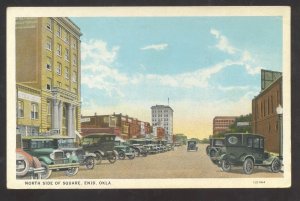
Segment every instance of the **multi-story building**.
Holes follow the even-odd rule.
[[[111,115],[99,115],[95,114],[94,116],[82,116],[81,123],[81,125],[82,129],[91,131],[93,130],[97,131],[97,129],[104,128],[116,128],[113,130],[114,134],[118,135],[123,139],[128,139],[144,137],[148,134],[150,134],[151,129],[150,127],[150,123],[148,122],[141,121],[136,118],[130,117],[128,115],[116,114],[115,113]]]
[[[213,123],[213,135],[214,135],[228,131],[231,124],[232,125],[234,123],[237,117],[235,116],[216,116],[215,118],[214,116]]]
[[[55,130],[59,134],[71,136],[75,136],[76,131],[80,131],[80,82],[81,78],[80,73],[80,37],[82,34],[79,27],[74,24],[69,18],[61,17],[45,17],[41,18],[16,18],[16,66],[17,100],[17,127],[20,133],[27,135],[40,133],[44,133]]]
[[[279,153],[282,145],[281,139],[282,135],[280,126],[282,121],[281,114],[277,114],[277,108],[282,106],[282,74],[279,72],[270,71],[262,70],[261,91],[252,101],[252,116],[253,120],[252,124],[253,132],[263,135],[265,138],[265,149],[271,152]]]
[[[167,140],[170,142],[174,141],[173,140],[173,110],[170,106],[162,105],[156,105],[151,107],[152,115],[152,124],[153,128],[156,127],[160,127],[164,128],[165,136],[166,140]]]

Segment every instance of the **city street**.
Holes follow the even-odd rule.
[[[176,147],[174,151],[167,152],[153,155],[149,155],[146,157],[137,157],[131,161],[127,158],[124,160],[117,160],[115,164],[110,164],[108,161],[104,160],[101,165],[98,165],[92,170],[85,169],[84,167],[80,167],[78,174],[72,177],[65,176],[64,172],[53,172],[50,179],[98,179],[109,178],[114,179],[153,178],[240,178],[238,177],[247,178],[254,177],[258,178],[283,177],[283,173],[273,173],[265,168],[255,168],[254,172],[250,175],[245,175],[242,170],[242,167],[233,167],[231,172],[224,172],[210,161],[209,157],[205,154],[205,149],[207,145],[200,144],[197,152],[186,152],[186,146]]]

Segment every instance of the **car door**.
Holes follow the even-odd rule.
[[[263,161],[263,156],[264,152],[263,145],[262,141],[263,139],[259,137],[253,137],[253,147],[252,152],[255,159],[255,163],[258,164],[262,163]]]

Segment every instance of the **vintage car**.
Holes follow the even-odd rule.
[[[58,145],[59,149],[63,150],[68,158],[71,156],[69,155],[77,156],[78,158],[78,162],[82,165],[88,169],[93,169],[95,164],[95,162],[96,154],[92,153],[85,152],[82,147],[80,147],[76,146],[75,139],[70,137],[71,138],[64,137],[66,138],[60,139],[58,141]]]
[[[37,158],[32,156],[26,152],[22,149],[21,148],[17,148],[16,151],[16,174],[17,178],[24,178],[29,177],[32,179],[40,179],[42,178],[42,174],[45,172],[45,168],[43,167],[42,167],[41,163]]]
[[[123,143],[120,141],[115,141],[115,145],[114,148],[118,153],[118,157],[120,160],[124,160],[127,157],[131,160],[135,158],[135,153],[134,149],[133,149],[128,145],[124,143]]]
[[[158,147],[156,145],[152,144],[143,145],[146,147],[148,153],[151,154],[155,154],[159,153]]]
[[[23,150],[33,156],[38,158],[41,163],[41,166],[45,168],[45,172],[41,175],[42,179],[46,179],[50,177],[52,170],[63,170],[67,176],[71,176],[76,175],[79,169],[79,164],[77,155],[67,155],[63,150],[59,149],[58,140],[64,138],[64,136],[52,135],[54,136],[28,136],[22,138],[22,142]]]
[[[220,148],[224,146],[224,143],[225,139],[223,138],[214,138],[213,137],[209,138],[209,140],[210,144],[206,147],[206,154],[212,158],[210,159],[213,159],[217,152],[218,152]],[[211,161],[215,162],[214,160]]]
[[[251,174],[255,166],[261,166],[269,168],[273,172],[278,172],[281,170],[282,164],[280,159],[277,155],[265,152],[264,147],[264,137],[260,135],[255,134],[241,133],[229,133],[225,135],[225,141],[224,146],[219,149],[219,150],[213,158],[217,165],[220,166],[223,171],[228,172],[231,170],[231,166],[242,166],[245,174]]]
[[[116,135],[112,134],[104,133],[92,133],[83,137],[81,143],[83,150],[87,152],[96,154],[96,164],[100,164],[102,160],[102,159],[107,160],[111,163],[115,163],[117,159],[118,155],[117,151],[115,150],[114,149],[114,144]]]
[[[133,148],[137,157],[141,156],[146,157],[148,155],[148,151],[147,151],[146,147],[140,144],[129,144],[128,146],[132,148],[132,150]]]
[[[188,141],[187,142],[187,151],[198,151],[197,143],[198,142],[194,140],[190,140]]]

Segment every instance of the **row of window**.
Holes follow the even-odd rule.
[[[46,43],[46,49],[50,51],[52,51],[52,39],[49,37],[48,36]],[[62,45],[59,43],[57,43],[56,52],[57,56],[62,57]],[[69,48],[65,48],[65,54],[64,56],[65,60],[69,62],[70,60],[70,53]],[[75,67],[77,64],[77,58],[76,54],[73,54],[73,57],[72,62]]]
[[[276,101],[278,103],[280,103],[280,99],[279,92],[277,89],[276,93],[276,97],[273,97],[273,95],[269,96],[263,100],[261,100],[260,105],[260,114],[257,116],[261,117],[261,118],[271,114],[273,114],[277,111],[275,111],[275,107],[277,107]],[[256,107],[256,112],[257,114],[259,110],[258,108],[258,104]]]
[[[50,91],[52,90],[52,80],[51,78],[47,78],[47,80],[46,89]],[[62,88],[62,83],[58,81],[57,80],[56,86],[60,88]],[[65,86],[65,89],[70,91],[71,90],[69,85],[67,83]],[[73,88],[72,91],[72,92],[77,93],[77,88]]]
[[[153,113],[162,113],[163,112],[168,113],[168,110],[153,110]]]
[[[30,115],[31,119],[38,119],[39,117],[39,107],[38,103],[31,103],[31,110]],[[18,100],[17,115],[18,118],[24,118],[24,102],[22,100]]]
[[[155,117],[168,117],[168,115],[163,115],[159,114],[157,115],[152,115],[153,119]]]
[[[58,75],[62,75],[62,64],[59,62],[57,62],[56,73]],[[67,67],[66,66],[64,71],[65,73],[65,78],[68,79],[70,78],[69,68]],[[77,82],[77,75],[76,71],[73,71],[72,74],[72,80],[73,82]],[[46,67],[47,69],[47,70],[51,71],[52,69],[51,65],[47,63]]]
[[[57,23],[55,23],[57,27],[56,31],[56,35],[60,38],[63,39],[68,45],[70,42],[70,33],[59,24]],[[54,23],[52,19],[50,18],[49,17],[46,25],[46,27],[47,29],[52,32],[54,27]],[[72,47],[75,49],[77,49],[77,42],[76,38],[73,37],[72,43]]]

